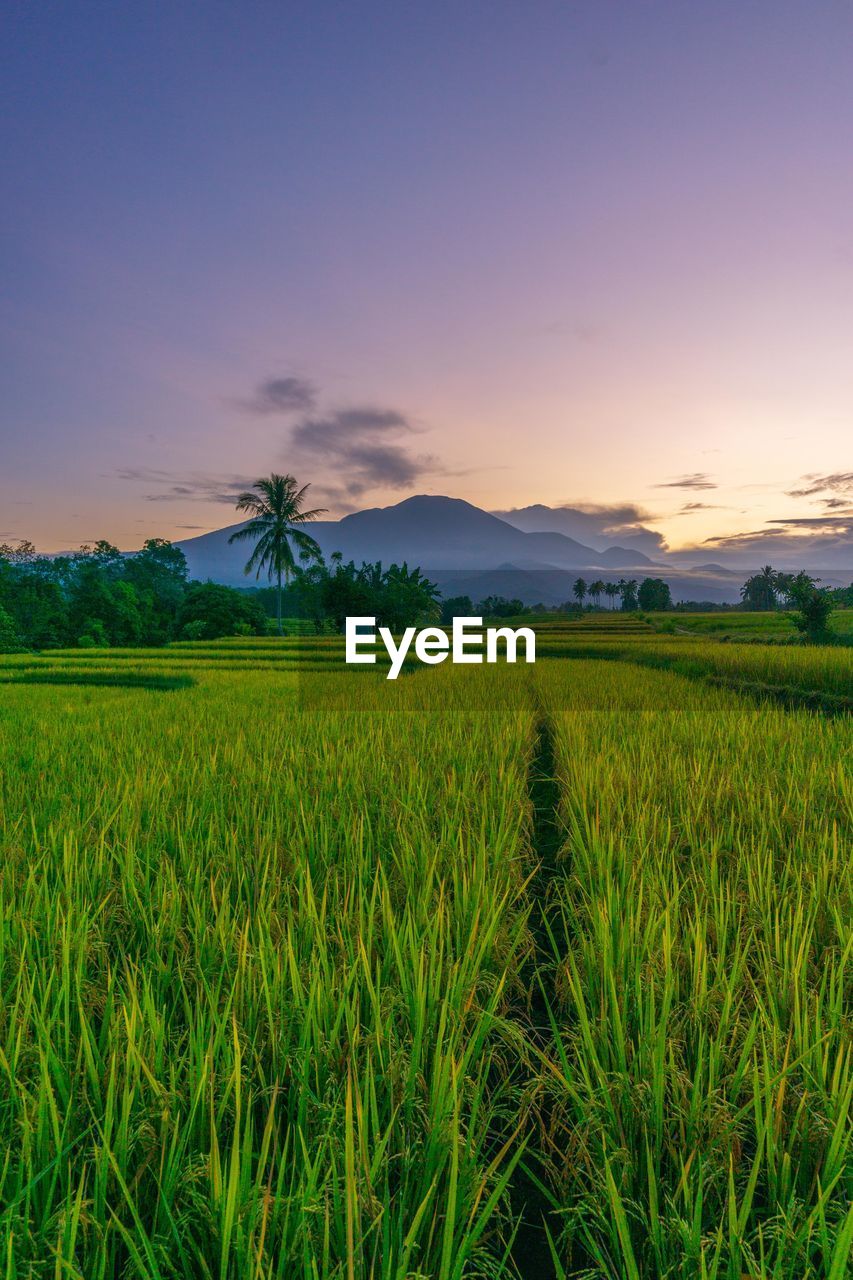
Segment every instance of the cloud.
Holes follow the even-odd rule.
[[[719,486],[711,480],[708,473],[699,472],[682,476],[667,482],[661,482],[650,487],[655,488],[670,488],[694,490],[708,490],[715,489]]]
[[[787,517],[768,520],[769,527],[730,535],[716,535],[705,539],[705,543],[712,543],[719,546],[738,546],[747,541],[785,537],[795,537],[802,540],[809,534],[817,533],[832,538],[853,538],[853,508],[848,508],[844,515],[804,517]]]
[[[287,376],[269,379],[259,384],[251,398],[233,401],[235,405],[248,412],[260,416],[307,412],[313,408],[316,402],[316,389],[309,381],[295,376]]]
[[[166,471],[142,467],[119,469],[116,474],[121,480],[144,483],[158,490],[143,495],[146,502],[197,501],[235,506],[239,495],[253,485],[258,477],[238,476],[221,477],[199,472],[182,475],[175,475]]]
[[[843,516],[787,517],[769,521],[766,527],[729,535],[715,536],[705,539],[703,546],[738,555],[742,562],[747,556],[755,564],[761,558],[773,556],[776,567],[804,567],[812,571],[832,567],[848,572],[853,571],[853,508],[849,508]]]
[[[339,513],[347,513],[372,489],[403,490],[414,488],[425,475],[466,474],[449,472],[435,456],[415,449],[413,443],[422,430],[405,414],[388,406],[358,405],[315,411],[319,392],[311,381],[288,375],[263,381],[249,399],[230,401],[244,411],[261,416],[294,414],[282,462],[286,470],[311,479],[314,494]],[[149,502],[192,501],[235,505],[240,493],[251,487],[257,477],[213,475],[202,471],[178,474],[146,467],[131,467],[116,472],[121,479],[150,486],[144,497]]]
[[[290,453],[313,465],[321,465],[331,478],[326,486],[318,485],[327,498],[338,503],[358,498],[371,488],[403,489],[412,487],[425,475],[443,472],[442,465],[433,455],[414,453],[407,442],[419,432],[406,416],[394,409],[360,406],[335,410],[323,416],[305,418],[292,429],[290,440]]]
[[[770,525],[797,528],[812,528],[834,533],[853,533],[853,507],[847,506],[845,510],[834,515],[827,515],[808,517],[788,517],[769,521]]]
[[[667,545],[663,535],[647,526],[658,518],[636,504],[625,503],[613,505],[580,503],[573,509],[588,521],[588,527],[609,544],[617,541],[650,552],[664,551]]]
[[[839,472],[822,475],[811,473],[800,478],[805,483],[800,487],[787,491],[787,497],[807,497],[814,496],[824,493],[845,495],[848,499],[853,497],[853,472]],[[834,498],[822,500],[828,503],[835,502]]]
[[[633,525],[640,521],[651,521],[655,519],[652,513],[633,503],[609,504],[601,504],[585,502],[572,504],[563,504],[556,509],[569,511],[573,510],[594,519],[602,520],[608,528],[629,524]]]

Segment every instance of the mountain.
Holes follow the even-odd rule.
[[[568,506],[550,507],[543,504],[533,504],[523,508],[492,512],[492,514],[526,533],[550,532],[563,534],[599,551],[604,551],[608,540],[606,531],[608,519],[619,532],[620,546],[607,548],[607,554],[612,556],[605,562],[614,566],[651,565],[655,563],[645,552],[660,553],[660,536],[637,522],[637,511],[631,507],[605,509],[597,508],[586,509]],[[625,559],[616,559],[617,553]]]
[[[429,563],[436,568],[491,568],[502,560],[548,562],[555,556],[559,564],[586,564],[595,552],[570,538],[552,534],[538,535],[533,539],[501,520],[463,500],[439,496],[418,495],[386,508],[374,508],[349,515],[338,522],[326,522],[312,526],[312,533],[326,550],[325,541],[331,539],[349,560],[403,560],[417,564]]]
[[[645,566],[663,568],[664,566],[656,562],[639,550],[616,546],[599,553],[599,562],[612,568]]]
[[[566,507],[551,508],[543,504],[533,504],[526,507],[502,511],[496,511],[492,514],[524,532],[530,533],[541,532],[555,532],[579,539],[592,533],[591,522],[578,510]]]
[[[445,595],[469,595],[476,601],[490,594],[516,596],[528,603],[559,603],[571,598],[571,586],[576,576],[614,581],[622,577],[662,576],[669,582],[674,599],[736,602],[743,575],[715,563],[693,567],[667,555],[664,566],[630,544],[598,550],[556,530],[524,530],[465,501],[442,496],[419,495],[392,506],[361,511],[337,521],[317,521],[308,527],[326,557],[339,550],[347,561],[409,562],[437,582]],[[237,586],[254,584],[242,571],[251,550],[246,543],[228,544],[229,536],[243,525],[238,524],[177,543],[186,555],[190,576]],[[823,575],[828,586],[840,584],[830,575]],[[559,517],[560,509],[527,509],[549,512]]]
[[[691,565],[689,567],[691,571],[699,573],[709,573],[736,576],[740,581],[743,575],[741,572],[725,567],[717,563],[712,562],[703,564]]]
[[[346,560],[403,562],[438,571],[487,569],[504,566],[532,571],[555,569],[586,571],[652,563],[618,547],[601,553],[563,534],[554,532],[526,533],[463,500],[440,496],[418,495],[386,508],[374,508],[351,514],[338,521],[316,521],[308,528],[326,557],[339,550]],[[249,553],[245,543],[228,546],[229,536],[242,525],[236,525],[180,542],[193,577],[246,586],[243,568]]]

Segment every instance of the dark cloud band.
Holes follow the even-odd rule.
[[[693,473],[665,482],[661,482],[651,486],[658,489],[667,488],[693,490],[714,490],[719,486],[710,477],[708,473]]]
[[[303,413],[311,410],[316,402],[316,390],[310,382],[295,376],[286,376],[266,380],[260,384],[250,398],[234,401],[236,405],[247,412],[260,416],[267,416],[296,413]]]
[[[397,410],[368,406],[357,406],[336,410],[321,417],[305,418],[292,429],[290,440],[291,449],[298,456],[331,471],[330,480],[336,493],[353,500],[373,488],[403,489],[415,485],[423,475],[439,473],[442,469],[437,459],[429,455],[416,454],[407,445],[406,441],[418,432],[408,418]]]

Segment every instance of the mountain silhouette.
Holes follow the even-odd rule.
[[[607,543],[606,525],[608,515],[615,523],[615,527],[623,526],[619,534],[620,546],[607,548],[606,554],[609,558],[605,562],[617,567],[656,564],[645,552],[662,553],[659,535],[637,523],[637,513],[629,507],[605,509],[564,506],[552,507],[542,504],[533,504],[526,507],[491,513],[497,517],[526,533],[559,533],[602,551]]]
[[[653,563],[641,552],[616,547],[600,552],[560,532],[525,532],[463,500],[443,496],[417,495],[390,507],[366,509],[335,521],[315,521],[307,530],[320,546],[326,558],[340,550],[345,560],[395,562],[437,571],[514,569],[533,570],[555,569],[586,571],[647,566]],[[243,568],[249,554],[244,543],[229,546],[228,537],[243,525],[238,524],[180,542],[193,577],[246,586]]]
[[[461,499],[421,494],[391,506],[360,511],[336,521],[318,521],[308,526],[327,559],[338,550],[346,561],[400,563],[419,568],[439,585],[444,595],[470,595],[475,602],[490,594],[516,596],[528,603],[559,603],[570,599],[576,576],[606,581],[664,575],[676,599],[737,602],[744,573],[718,563],[690,564],[687,553],[661,553],[661,560],[652,560],[636,546],[633,536],[620,536],[620,545],[598,550],[562,532],[540,528],[526,532],[512,523],[517,517],[538,525],[555,522],[574,528],[574,517],[589,514],[565,508],[532,507],[508,513],[506,520]],[[184,551],[191,577],[239,587],[254,586],[255,578],[243,572],[251,550],[246,543],[228,544],[229,535],[244,525],[237,524],[176,543]],[[845,585],[849,580],[836,572],[815,570],[827,586]]]

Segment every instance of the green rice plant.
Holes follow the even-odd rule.
[[[176,673],[172,670],[165,673],[110,669],[72,668],[64,669],[54,666],[44,668],[20,668],[12,673],[0,672],[0,683],[16,684],[85,685],[130,688],[144,688],[164,691],[191,687],[194,682],[191,676]]]
[[[851,1243],[847,1209],[853,1184],[851,1116],[853,1052],[850,1036],[851,792],[844,766],[850,743],[845,726],[806,714],[754,709],[735,697],[681,682],[679,710],[651,710],[657,684],[662,707],[677,676],[578,663],[542,667],[539,677],[554,728],[565,835],[563,885],[546,921],[551,955],[547,987],[552,1019],[550,1147],[544,1158],[551,1180],[566,1274],[805,1278],[846,1274]],[[589,702],[603,706],[602,682],[621,689],[624,708],[589,712]]]
[[[850,828],[849,723],[757,702],[706,679],[789,679],[805,689],[843,690],[849,677],[844,650],[781,650],[656,635],[642,622],[617,616],[605,623],[543,625],[536,667],[424,668],[390,683],[381,668],[345,669],[337,638],[234,640],[147,650],[74,650],[0,658],[0,1249],[7,1276],[433,1279],[535,1275],[545,1244],[557,1276],[842,1279],[851,1260]],[[545,794],[530,776],[553,753],[560,790],[557,815],[533,813]],[[559,862],[542,845],[542,823],[558,818],[563,839]],[[165,698],[144,683],[193,680]]]
[[[293,676],[213,674],[203,686],[181,692],[181,714],[129,690],[6,687],[0,733],[0,985],[0,1135],[0,1232],[10,1274],[181,1276],[469,1276],[501,1274],[511,1230],[506,1187],[523,1148],[517,1105],[520,1029],[508,1018],[517,967],[526,948],[525,764],[529,717],[522,708],[487,717],[453,708],[438,732],[401,681],[380,715],[364,715],[375,694],[349,676],[346,706],[304,713]]]

